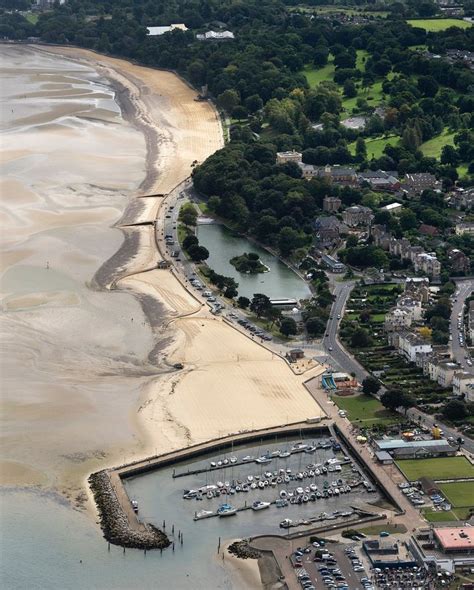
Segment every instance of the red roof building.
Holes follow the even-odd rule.
[[[444,552],[458,552],[469,553],[474,552],[474,527],[466,526],[462,527],[450,527],[434,528],[434,534],[439,544]]]

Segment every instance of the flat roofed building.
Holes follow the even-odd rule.
[[[434,529],[434,535],[440,546],[444,552],[455,552],[470,553],[474,552],[474,527],[468,526],[463,527],[442,527]]]
[[[163,26],[147,27],[148,32],[148,36],[160,36],[168,32],[178,29],[184,31],[188,30],[184,23],[178,23],[176,24],[172,24],[167,26]]]

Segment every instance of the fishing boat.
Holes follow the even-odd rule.
[[[231,505],[229,504],[223,504],[218,508],[217,513],[219,517],[223,517],[235,515],[237,513],[237,509]]]
[[[279,528],[289,528],[292,526],[293,522],[291,519],[284,519],[284,520],[280,522],[279,526],[281,527]]]
[[[224,466],[225,465],[228,465],[229,463],[229,459],[225,458],[223,461]]]
[[[241,459],[243,463],[244,462],[250,462],[255,461],[255,457],[253,456],[247,455]]]
[[[212,499],[214,497],[214,493],[212,491],[208,491],[206,495],[208,499]]]
[[[210,462],[210,466],[211,468],[215,468],[217,465],[217,463],[215,462]]]
[[[280,493],[280,498],[284,499],[287,498],[288,494],[286,490],[281,490]]]
[[[249,482],[252,482],[254,478],[252,475],[248,475],[247,478]]]
[[[258,483],[258,487],[261,489],[263,489],[265,486],[263,481],[259,481]]]
[[[224,487],[224,483],[220,481],[218,481],[216,485],[217,485],[218,488],[222,488]]]
[[[256,482],[252,482],[250,485],[251,490],[252,489],[256,489],[257,488],[257,484]]]
[[[280,453],[280,458],[285,458],[290,457],[291,453],[288,451],[283,451],[281,452]]]
[[[281,455],[281,451],[279,450],[274,450],[276,451],[272,451],[270,455],[273,457],[280,457]]]
[[[311,485],[309,486],[311,490],[312,491],[316,492],[317,490],[317,488],[316,484],[312,483],[313,484],[309,484]]]
[[[304,491],[302,487],[298,487],[296,490],[296,492],[299,496],[300,495],[304,494]]]
[[[135,513],[138,513],[139,508],[138,507],[138,502],[135,500],[131,500],[131,502],[132,508]]]
[[[288,502],[286,499],[282,498],[275,501],[277,502],[275,503],[277,508],[287,507],[288,506]]]
[[[270,502],[256,501],[252,504],[252,508],[255,512],[256,511],[264,509],[269,508],[270,504]]]
[[[272,458],[264,455],[256,459],[255,462],[258,464],[263,464],[270,463],[272,460]]]

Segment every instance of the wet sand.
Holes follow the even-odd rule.
[[[112,357],[91,359],[89,372],[102,374],[101,386],[110,398],[109,403],[119,405],[122,412],[128,407],[129,425],[117,435],[117,426],[106,413],[99,417],[91,392],[82,400],[77,396],[71,399],[66,388],[48,393],[48,404],[38,413],[39,408],[14,407],[14,412],[47,421],[52,414],[57,421],[64,412],[73,411],[82,417],[74,428],[70,422],[58,432],[49,432],[46,444],[52,446],[60,439],[66,461],[49,466],[48,482],[71,496],[79,493],[89,471],[152,452],[162,452],[230,433],[294,422],[323,413],[302,385],[303,381],[321,372],[321,366],[302,376],[295,375],[283,361],[209,313],[206,308],[184,289],[172,272],[154,269],[159,258],[152,226],[133,224],[153,222],[160,213],[161,197],[142,199],[140,195],[166,193],[189,176],[193,160],[202,161],[222,145],[221,125],[211,104],[194,101],[195,92],[173,74],[145,68],[83,50],[47,47],[38,51],[72,58],[97,70],[118,88],[123,115],[145,133],[147,152],[146,175],[138,190],[115,220],[125,236],[125,241],[111,252],[97,271],[92,285],[99,289],[118,289],[113,295],[104,295],[112,301],[132,292],[147,314],[151,334],[135,309],[134,337],[142,333],[141,349],[148,347],[146,363],[114,349],[113,338],[123,338],[119,331],[97,324],[107,333],[108,348],[117,354]],[[88,213],[91,223],[98,226],[111,217],[111,212],[96,207]],[[67,302],[67,290],[57,290],[47,301]],[[56,227],[54,216],[42,212],[41,222],[51,228]],[[100,432],[102,440],[81,448],[81,441],[86,435],[94,441]],[[170,363],[185,362],[185,370],[178,373],[170,370]],[[74,223],[73,212],[61,214],[67,223]],[[133,306],[123,298],[121,309],[130,310]],[[81,436],[73,445],[66,442],[80,432]],[[3,466],[8,481],[9,464]],[[65,354],[75,354],[73,345]],[[21,305],[21,299],[9,305]],[[150,334],[155,344],[150,347]]]

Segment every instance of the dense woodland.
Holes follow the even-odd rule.
[[[459,178],[459,170],[463,167],[461,183],[468,187],[473,181],[474,163],[474,73],[462,63],[430,58],[426,51],[444,55],[447,49],[474,50],[474,27],[465,29],[454,27],[433,34],[404,22],[406,17],[434,15],[436,8],[431,0],[371,4],[371,11],[388,10],[387,18],[374,17],[374,21],[361,25],[341,24],[337,20],[323,19],[295,10],[296,2],[275,0],[201,0],[154,2],[147,0],[72,0],[40,15],[35,25],[17,12],[3,14],[0,35],[13,39],[36,36],[47,42],[70,43],[134,59],[151,66],[174,69],[198,88],[205,85],[230,124],[230,142],[195,170],[194,183],[212,211],[240,230],[252,233],[259,241],[278,249],[282,256],[301,260],[313,241],[313,220],[320,214],[324,195],[340,196],[345,207],[359,202],[374,209],[377,223],[385,223],[398,238],[411,230],[414,241],[419,223],[431,224],[446,232],[446,241],[455,245],[462,241],[465,253],[473,255],[472,238],[450,235],[451,222],[443,197],[428,192],[399,219],[379,211],[380,206],[391,201],[391,196],[371,193],[367,188],[342,188],[320,180],[303,181],[298,165],[275,166],[275,152],[294,149],[302,152],[305,163],[323,166],[327,164],[349,165],[359,169],[396,170],[401,177],[408,172],[432,172],[448,190]],[[386,254],[371,246],[353,244],[346,260],[366,266],[392,264]],[[194,34],[211,28],[232,30],[236,38],[229,42],[199,42]],[[436,158],[424,155],[420,145],[449,132],[453,137]],[[166,25],[184,21],[189,31],[176,30],[158,37],[147,36],[146,26]],[[377,157],[369,157],[367,147],[372,138],[394,137]],[[350,114],[367,117],[364,130],[348,129],[339,123]],[[305,72],[321,75],[330,66],[331,72],[315,84]],[[1,0],[3,7],[12,7],[27,0]],[[347,7],[367,4],[355,0],[343,3]],[[383,105],[383,114],[375,113],[375,106]],[[318,6],[321,2],[311,0],[306,6]]]

